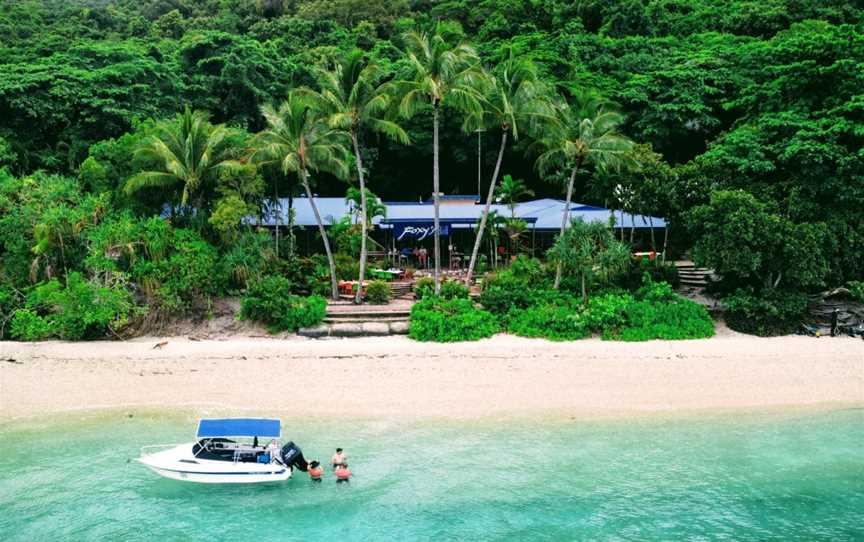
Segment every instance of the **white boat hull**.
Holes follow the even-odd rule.
[[[175,480],[198,483],[221,484],[282,482],[291,478],[292,468],[276,463],[258,463],[209,460],[197,458],[192,454],[193,443],[181,445],[167,450],[142,456],[136,460],[161,476]]]

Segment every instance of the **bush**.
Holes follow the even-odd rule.
[[[642,341],[656,339],[676,340],[706,338],[714,335],[714,324],[704,307],[689,300],[680,297],[674,301],[638,301],[627,306],[625,310],[626,324],[618,330],[608,329],[603,334],[604,339],[615,339],[627,341]]]
[[[52,333],[52,327],[49,321],[30,309],[24,308],[16,310],[10,323],[10,334],[13,338],[25,341],[38,341],[49,337]]]
[[[263,278],[259,281],[251,284],[245,295],[241,300],[240,319],[261,321],[267,324],[271,332],[286,331],[295,331],[301,328],[316,325],[325,318],[327,301],[321,296],[302,297],[291,294],[292,287],[291,282],[283,277],[270,275]]]
[[[491,336],[499,330],[499,325],[494,315],[478,308],[468,299],[453,299],[449,300],[428,296],[412,306],[409,330],[409,337],[419,341],[451,342],[475,340]]]
[[[637,289],[642,285],[644,277],[646,273],[650,276],[651,280],[656,283],[665,282],[671,285],[673,289],[677,288],[680,283],[678,270],[675,265],[662,262],[660,259],[650,260],[643,258],[631,258],[630,263],[626,270],[622,273],[614,278],[612,283],[616,286],[629,291],[633,291]]]
[[[440,296],[445,299],[455,299],[459,298],[464,299],[469,299],[470,292],[468,288],[460,282],[453,280],[447,280],[441,283]]]
[[[430,277],[423,277],[415,282],[413,289],[415,299],[420,300],[430,296],[434,295],[434,279]]]
[[[771,336],[788,334],[797,331],[804,318],[808,303],[807,296],[803,293],[774,289],[766,289],[757,293],[752,290],[739,289],[732,295],[725,297],[723,301],[727,309],[725,319],[730,328],[740,332],[764,336]]]
[[[851,293],[852,297],[856,300],[860,302],[864,302],[864,281],[849,281],[847,285]]]
[[[480,302],[485,309],[499,316],[503,316],[515,309],[524,309],[536,303],[542,292],[551,287],[551,281],[546,270],[540,261],[523,256],[519,256],[509,268],[489,277],[484,283],[480,298]]]
[[[460,282],[453,280],[446,280],[441,282],[440,297],[444,299],[469,298],[469,289]],[[415,299],[422,299],[434,295],[434,279],[430,277],[425,277],[418,280],[414,286],[414,291]]]
[[[585,314],[585,320],[587,325],[592,332],[598,333],[602,333],[607,330],[619,328],[625,324],[627,308],[635,302],[635,298],[632,295],[624,293],[607,293],[589,299],[588,307]]]
[[[12,321],[11,330],[13,336],[23,340],[38,340],[52,336],[67,340],[95,339],[105,336],[109,331],[115,332],[125,325],[134,308],[131,296],[122,283],[109,287],[85,280],[80,273],[74,272],[67,276],[65,289],[56,278],[38,286],[28,295],[26,308],[16,311]]]
[[[389,284],[382,280],[373,280],[366,285],[366,299],[369,303],[376,304],[384,304],[388,303],[391,297],[391,289]]]
[[[508,331],[520,336],[531,337],[541,337],[553,340],[574,340],[584,338],[591,334],[585,312],[580,301],[566,296],[561,296],[557,302],[537,304],[523,310],[514,310],[508,319]]]

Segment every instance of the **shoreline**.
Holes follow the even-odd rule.
[[[609,342],[596,339],[560,343],[502,335],[472,343],[430,344],[399,337],[328,340],[324,341],[238,337],[221,340],[145,337],[123,342],[68,343],[56,341],[37,343],[0,343],[0,361],[0,374],[0,423],[41,416],[119,411],[185,410],[214,415],[266,415],[283,412],[288,417],[475,419],[480,418],[625,418],[674,414],[761,411],[821,411],[864,406],[864,346],[859,339],[797,337],[760,338],[733,334],[690,341]]]

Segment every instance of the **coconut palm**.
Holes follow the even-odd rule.
[[[289,93],[288,98],[277,108],[270,104],[262,105],[261,112],[268,125],[267,129],[256,135],[253,144],[252,162],[260,164],[277,163],[285,174],[296,174],[310,202],[324,246],[330,270],[331,282],[331,294],[334,300],[339,296],[335,262],[328,237],[309,182],[310,171],[325,171],[341,178],[347,177],[349,169],[348,134],[342,130],[331,128],[306,94],[295,90]]]
[[[557,120],[550,94],[545,86],[539,80],[537,66],[529,59],[516,56],[511,48],[508,56],[494,71],[493,86],[487,97],[483,114],[483,123],[489,127],[498,127],[501,132],[501,141],[498,155],[473,249],[466,277],[466,283],[470,284],[478,256],[487,219],[496,189],[496,185],[509,135],[516,141],[524,131],[542,137],[542,131],[554,125]]]
[[[147,159],[155,165],[155,169],[138,173],[129,178],[124,187],[128,195],[145,188],[173,189],[181,186],[182,194],[180,204],[185,206],[191,197],[199,194],[206,184],[214,183],[220,170],[236,163],[230,160],[226,153],[228,129],[223,125],[212,125],[209,121],[209,115],[201,111],[191,111],[187,106],[183,113],[175,118],[160,122],[155,135],[144,142],[135,152],[135,157]]]
[[[376,64],[369,61],[362,50],[353,50],[342,57],[333,67],[314,70],[313,74],[320,89],[314,96],[317,106],[327,117],[331,127],[349,132],[354,154],[359,184],[361,223],[366,224],[367,204],[365,181],[359,140],[362,131],[369,130],[405,144],[409,142],[408,134],[395,122],[385,116],[393,98],[389,91],[393,87],[382,84],[388,74]],[[355,303],[361,303],[367,256],[367,229],[362,230],[359,270],[359,286],[356,293]]]
[[[592,164],[600,170],[618,170],[631,161],[629,150],[634,146],[633,141],[619,133],[618,129],[623,121],[623,116],[615,110],[609,102],[600,98],[593,94],[576,95],[573,105],[561,110],[562,123],[560,128],[547,137],[538,140],[537,144],[543,151],[537,159],[536,166],[542,175],[554,167],[569,168],[570,171],[559,236],[563,235],[569,221],[573,187],[577,172],[583,165]],[[561,280],[562,266],[560,261],[557,266],[554,288],[558,289]]]
[[[406,59],[411,69],[411,79],[396,83],[401,100],[399,108],[402,116],[409,117],[431,105],[433,116],[433,191],[434,213],[434,273],[435,295],[440,293],[440,214],[439,137],[439,120],[441,108],[446,105],[463,112],[467,118],[480,119],[483,113],[484,94],[488,85],[488,78],[482,69],[476,51],[468,44],[454,41],[446,31],[447,27],[439,24],[433,34],[412,31],[403,35]]]
[[[505,221],[505,230],[510,240],[510,245],[511,253],[515,253],[518,249],[518,241],[521,236],[527,229],[527,223],[523,220],[516,218],[516,208],[519,202],[522,198],[534,195],[534,191],[528,188],[526,184],[520,179],[515,179],[509,175],[505,175],[502,180],[496,191],[496,197],[497,201],[505,203],[510,211],[510,218]]]

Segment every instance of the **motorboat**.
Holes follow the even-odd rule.
[[[307,464],[300,449],[293,442],[281,443],[281,424],[279,419],[245,418],[226,418],[222,419],[203,419],[199,421],[195,443],[142,446],[140,457],[135,459],[163,477],[184,481],[202,483],[259,483],[288,481],[295,468],[306,472]]]

